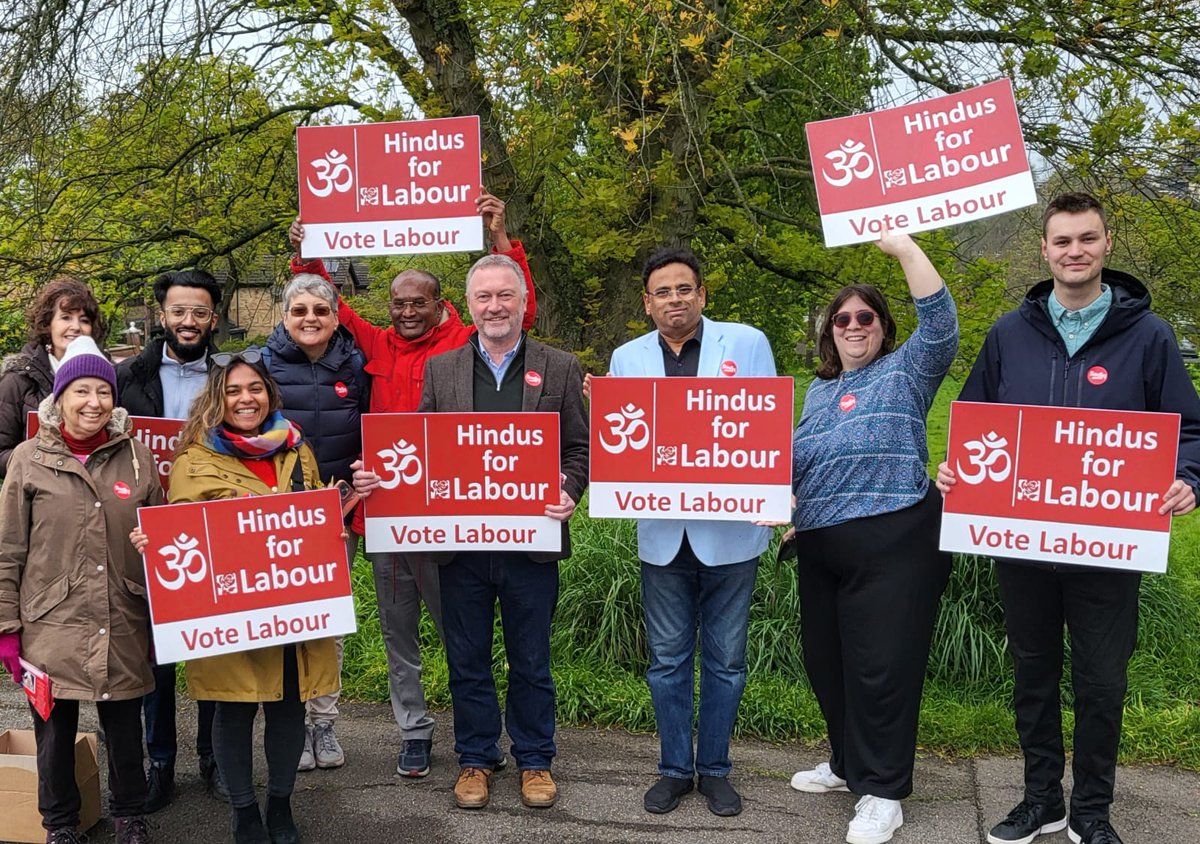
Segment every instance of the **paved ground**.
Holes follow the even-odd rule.
[[[641,808],[642,793],[656,779],[657,740],[652,736],[586,729],[560,729],[555,773],[562,793],[558,804],[550,810],[529,810],[519,804],[517,774],[511,767],[495,776],[491,805],[479,812],[455,810],[451,790],[455,771],[448,717],[442,717],[436,737],[434,767],[427,780],[409,781],[393,775],[398,742],[389,707],[356,703],[345,706],[337,730],[349,758],[345,768],[300,774],[293,805],[306,842],[419,842],[423,844],[525,842],[635,842],[747,844],[766,842],[841,842],[856,799],[851,794],[801,795],[787,787],[791,772],[822,760],[821,748],[778,746],[748,740],[734,745],[734,782],[745,796],[745,812],[736,818],[718,818],[708,813],[700,796],[692,793],[675,812],[665,816],[650,815]],[[915,793],[905,804],[906,823],[893,840],[898,844],[972,844],[983,841],[988,828],[1020,799],[1020,760],[993,757],[951,761],[924,757],[918,760]],[[1200,775],[1164,766],[1121,769],[1112,821],[1128,844],[1195,844],[1200,841]],[[185,754],[178,775],[179,792],[173,805],[153,816],[158,842],[229,842],[227,809],[202,792],[192,758]],[[28,727],[30,717],[16,688],[4,682],[0,691],[0,727]],[[195,706],[181,701],[181,745],[190,750]],[[104,820],[88,835],[91,842],[112,842],[111,822]],[[1065,844],[1067,835],[1041,837],[1038,844]],[[86,726],[95,727],[94,709],[83,706]],[[265,765],[260,756],[257,769],[261,788]]]

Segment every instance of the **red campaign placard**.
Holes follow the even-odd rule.
[[[1175,478],[1180,422],[1179,414],[960,402],[952,402],[947,463],[959,479],[950,494],[945,495],[940,546],[943,550],[1069,564],[1153,572],[1166,572],[1171,516],[1157,514],[1163,497]]]
[[[919,232],[975,220],[1034,204],[1037,199],[1010,80],[1004,79],[952,94],[901,107],[806,124],[806,131],[827,247],[877,240],[885,224],[894,232]]]
[[[149,448],[154,455],[158,476],[165,492],[169,489],[169,476],[180,434],[185,420],[165,418],[129,416],[132,427],[131,434]],[[40,426],[36,412],[30,411],[27,417],[27,438],[32,438],[37,432]]]
[[[558,413],[446,413],[368,414],[362,417],[364,467],[379,474],[382,484],[364,501],[365,545],[368,552],[486,550],[561,551],[561,523],[543,515],[546,505],[560,503],[560,445]]]
[[[483,225],[474,205],[482,186],[479,120],[475,115],[430,120],[297,128],[299,206],[306,233],[300,250],[305,257],[324,257],[475,251],[483,248]]]
[[[331,489],[139,508],[139,524],[150,540],[145,552],[146,581],[157,660],[164,663],[353,633],[356,627],[339,494]]]
[[[589,516],[598,517],[651,519],[762,520],[789,520],[791,515],[791,445],[794,381],[788,377],[706,378],[648,378],[608,377],[591,379]]]

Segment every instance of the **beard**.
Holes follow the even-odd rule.
[[[193,362],[202,358],[206,354],[211,336],[211,332],[202,332],[195,342],[183,342],[172,330],[165,330],[164,340],[169,349],[177,359],[183,362]]]

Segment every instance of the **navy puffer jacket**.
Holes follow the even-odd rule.
[[[290,336],[282,324],[278,324],[268,339],[264,356],[269,371],[278,384],[281,392],[284,416],[301,427],[317,458],[322,481],[327,483],[332,479],[351,481],[350,464],[358,458],[362,448],[360,418],[369,406],[369,377],[363,371],[364,360],[347,329],[338,326],[324,355],[313,363]]]

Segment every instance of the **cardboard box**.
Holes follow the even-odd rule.
[[[45,841],[46,832],[41,823],[41,816],[38,810],[36,748],[33,730],[4,730],[0,735],[0,815],[3,819],[3,830],[0,834],[4,841],[40,843]],[[96,735],[89,733],[77,733],[75,748],[75,777],[81,796],[80,831],[85,831],[95,824],[100,816],[100,783]]]

